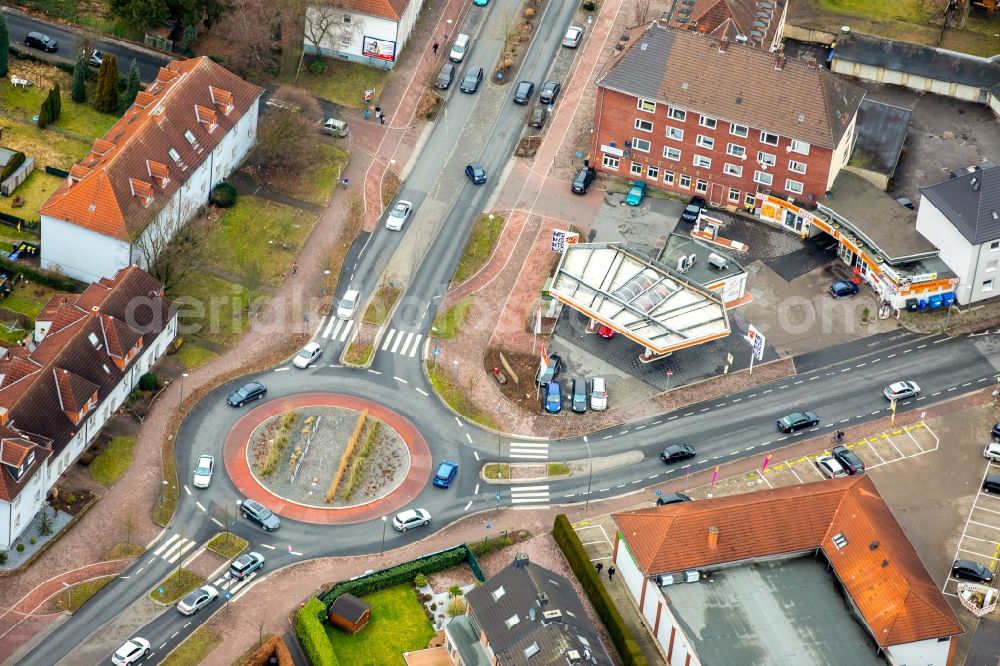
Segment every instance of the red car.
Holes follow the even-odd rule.
[[[609,327],[605,325],[601,325],[598,330],[598,333],[602,338],[609,339],[613,338],[615,334],[615,331]]]

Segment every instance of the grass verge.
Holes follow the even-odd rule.
[[[436,338],[441,339],[453,339],[458,336],[467,318],[474,300],[473,296],[470,295],[460,300],[444,312],[439,312],[433,321],[431,335]]]
[[[59,594],[58,601],[58,605],[61,609],[70,613],[76,612],[79,608],[83,606],[86,602],[117,577],[116,575],[111,575],[80,583],[69,588],[68,593],[64,592]]]
[[[308,89],[316,96],[349,108],[362,108],[365,104],[362,93],[369,89],[375,90],[375,100],[378,99],[389,78],[390,71],[373,68],[363,64],[326,59],[326,68],[324,74],[314,74],[308,70],[310,59],[308,55],[300,71],[297,85]]]
[[[186,639],[160,663],[165,666],[191,666],[202,663],[216,647],[222,643],[223,637],[221,633],[202,625]]]
[[[227,531],[219,533],[208,542],[206,548],[228,559],[232,559],[239,555],[249,547],[249,541]]]
[[[371,620],[364,630],[352,636],[327,623],[323,625],[340,664],[377,664],[381,666],[404,666],[403,653],[425,648],[435,632],[413,590],[408,584],[385,589],[362,598],[374,608]]]
[[[488,463],[484,466],[483,473],[484,478],[489,479],[498,479],[509,480],[510,476],[510,468],[508,463]]]
[[[149,595],[152,600],[165,605],[173,604],[187,594],[205,583],[205,579],[186,569],[181,568],[174,571],[155,588]]]
[[[428,360],[427,365],[428,375],[436,392],[453,410],[471,420],[484,426],[498,430],[500,429],[495,419],[478,408],[470,399],[469,392],[454,384],[441,365],[436,365]]]
[[[250,308],[259,307],[260,293],[250,291],[243,285],[204,272],[196,272],[170,295],[179,310],[179,319],[182,326],[201,337],[222,345],[229,345],[240,337],[248,325]]]
[[[339,283],[340,274],[347,254],[354,241],[362,229],[363,225],[363,215],[364,209],[363,202],[356,189],[348,192],[348,210],[342,230],[328,258],[328,268],[325,272],[326,276],[324,285],[327,293],[336,294]]]
[[[502,216],[495,214],[482,214],[474,226],[456,269],[452,280],[452,284],[460,284],[468,279],[481,269],[491,256],[501,234],[505,220]]]
[[[373,345],[366,343],[355,341],[348,348],[344,356],[344,363],[349,365],[362,366],[366,365],[371,357],[374,349]]]
[[[183,365],[186,370],[192,370],[208,363],[220,355],[215,352],[204,348],[187,341],[186,341],[176,353],[175,358]]]
[[[136,558],[146,550],[141,546],[127,541],[118,543],[111,547],[104,555],[104,560],[112,560]]]
[[[550,477],[565,476],[570,474],[571,470],[568,464],[564,463],[548,463],[547,468],[547,475]]]
[[[16,190],[14,194],[21,197],[24,201],[24,205],[14,208],[14,196],[8,197],[0,197],[0,211],[25,219],[38,219],[40,207],[57,188],[62,181],[61,178],[47,174],[44,170],[44,165],[36,162],[34,169],[28,177]]]
[[[106,487],[110,488],[125,473],[132,462],[136,440],[136,436],[117,436],[107,445],[100,455],[96,457],[88,468],[89,473],[92,480]]]
[[[384,324],[388,317],[394,304],[401,294],[401,290],[393,285],[387,284],[382,284],[376,292],[371,300],[363,318],[364,322],[380,325]]]

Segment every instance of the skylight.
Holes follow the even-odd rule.
[[[520,617],[516,614],[505,620],[505,624],[506,624],[508,628],[511,628],[520,622]]]
[[[494,590],[492,595],[495,602],[505,595],[505,590],[503,586],[501,586]]]

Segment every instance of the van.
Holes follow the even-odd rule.
[[[585,413],[587,410],[588,395],[587,394],[587,381],[583,378],[574,378],[572,388],[572,411],[576,413]]]
[[[341,299],[336,312],[336,316],[341,319],[351,319],[354,315],[359,295],[359,291],[355,290],[348,290]]]
[[[323,124],[320,131],[324,134],[340,138],[346,137],[348,133],[348,126],[344,121],[333,118],[328,118]]]
[[[462,62],[469,48],[471,37],[463,32],[457,35],[449,54],[449,59],[453,62],[458,63]]]

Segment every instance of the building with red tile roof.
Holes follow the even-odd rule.
[[[122,268],[137,263],[146,266],[171,237],[207,203],[211,189],[236,168],[256,141],[258,101],[264,89],[246,82],[205,56],[169,63],[103,138],[97,139],[86,157],[71,168],[69,175],[41,207],[41,265],[89,283],[113,275]]]
[[[329,0],[324,2],[309,5],[306,10],[303,43],[305,53],[356,62],[383,69],[393,69],[416,24],[424,0]],[[444,42],[455,35],[446,36]]]
[[[731,42],[750,45],[772,51],[780,44],[787,6],[786,0],[680,0],[674,5],[670,20],[671,26],[709,35],[718,39],[727,38]]]
[[[867,474],[725,497],[647,508],[612,515],[617,528],[614,563],[656,638],[668,655],[691,654],[691,663],[718,663],[720,649],[738,660],[740,649],[765,650],[769,663],[798,663],[788,655],[810,653],[837,662],[836,643],[824,643],[819,631],[811,631],[802,608],[814,611],[825,603],[827,617],[834,613],[829,608],[839,605],[843,632],[862,629],[860,643],[872,642],[870,653],[885,652],[893,663],[949,664],[955,648],[954,638],[964,630]],[[749,580],[758,581],[749,586],[765,594],[767,586],[760,579],[802,580],[781,593],[781,603],[762,603],[758,600],[730,604],[733,616],[741,615],[742,632],[747,633],[746,624],[789,625],[781,644],[749,645],[754,639],[738,640],[728,634],[721,616],[709,632],[697,627],[707,608],[690,609],[724,590],[737,590]],[[864,663],[864,650],[849,663]],[[845,605],[839,602],[838,591],[850,601]],[[861,625],[849,618],[855,610]]]
[[[56,294],[39,313],[29,346],[0,349],[0,549],[8,550],[33,520],[49,491],[67,469],[93,441],[109,418],[121,407],[140,379],[164,353],[177,334],[177,312],[165,296],[162,284],[137,267],[131,266],[119,270],[113,278],[96,281],[80,294]]]

